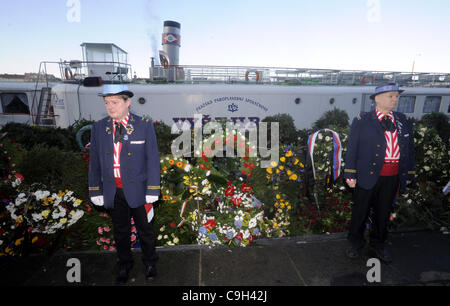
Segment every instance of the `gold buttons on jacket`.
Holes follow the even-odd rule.
[[[377,164],[375,162],[371,165],[375,166]]]
[[[375,173],[372,171],[370,171],[370,175],[373,175]]]
[[[132,153],[128,152],[128,156],[131,156],[131,154]]]
[[[377,144],[378,149],[380,147],[382,146],[379,144]]]

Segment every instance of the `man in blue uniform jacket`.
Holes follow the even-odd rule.
[[[106,110],[109,116],[92,124],[91,135],[89,177],[89,194],[92,202],[96,205],[104,206],[109,212],[112,218],[115,243],[117,251],[119,272],[116,281],[121,284],[127,281],[129,272],[133,265],[133,258],[131,250],[131,217],[133,217],[139,236],[142,252],[142,258],[146,268],[146,279],[153,279],[156,275],[156,263],[158,258],[155,248],[155,234],[152,221],[153,213],[152,203],[158,199],[160,192],[160,161],[155,132],[151,120],[135,115],[129,111],[133,94],[125,84],[105,84],[103,88],[103,93],[99,95],[104,99]]]
[[[351,258],[356,258],[365,244],[364,234],[366,223],[371,207],[373,212],[371,230],[369,236],[371,249],[379,259],[388,263],[392,261],[392,257],[386,249],[384,244],[387,237],[387,228],[391,211],[397,194],[399,190],[403,191],[407,185],[414,179],[415,169],[414,136],[412,120],[401,113],[393,111],[397,106],[399,94],[403,91],[395,83],[377,87],[371,98],[375,100],[376,109],[356,117],[352,122],[345,160],[344,176],[348,185],[354,189],[352,213],[348,237],[351,245],[346,254]]]

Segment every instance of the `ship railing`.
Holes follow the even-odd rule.
[[[133,72],[131,64],[111,61],[88,61],[72,60],[70,61],[62,61],[58,62],[61,79],[68,83],[72,82],[77,83],[87,77],[101,77],[104,82],[130,82],[133,77]]]
[[[154,83],[213,83],[273,84],[296,85],[325,85],[348,86],[376,86],[385,84],[389,82],[394,82],[406,87],[450,87],[450,73],[416,73],[392,71],[339,70],[329,69],[293,68],[267,67],[233,66],[211,66],[189,65],[179,65],[177,66],[154,66],[150,68],[150,81]]]

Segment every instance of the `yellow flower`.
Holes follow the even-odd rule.
[[[292,155],[292,151],[290,150],[284,155],[287,157],[291,157]]]
[[[287,170],[287,175],[290,176],[291,176],[292,172],[293,171]]]
[[[296,158],[294,162],[294,165],[297,165],[299,161],[297,158]]]
[[[285,157],[280,157],[280,161],[283,162],[287,161],[286,160]]]
[[[36,236],[32,238],[32,243],[35,243],[38,239],[38,237]]]
[[[21,244],[24,239],[24,237],[20,238],[15,241],[15,245],[17,246]]]
[[[62,218],[62,220],[61,218],[59,222],[62,224],[65,224],[67,222],[67,218]]]
[[[63,197],[65,193],[63,191],[59,190],[58,193],[58,197]]]
[[[276,199],[280,200],[279,199],[281,198],[280,194],[276,194]]]
[[[273,226],[274,228],[278,228],[278,224],[275,222],[274,221]]]
[[[290,180],[297,180],[298,177],[297,174],[293,173],[295,174],[293,174],[290,176],[289,177]]]
[[[270,174],[272,174],[273,173],[272,168],[266,168],[266,172]]]
[[[271,161],[270,165],[273,167],[275,167],[279,164],[277,162],[273,161]]]
[[[21,214],[16,220],[16,224],[19,224],[23,222],[23,218]]]
[[[281,170],[284,170],[284,166],[280,165],[278,168]]]
[[[45,219],[47,218],[49,213],[50,213],[50,210],[47,209],[47,210],[42,211],[41,214]]]
[[[304,168],[304,165],[300,162],[299,166],[302,168]]]

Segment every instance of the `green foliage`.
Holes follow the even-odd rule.
[[[325,128],[333,129],[333,130],[337,128],[345,128],[349,126],[349,119],[348,115],[346,111],[335,108],[334,109],[326,112],[313,124],[313,129],[315,130]]]
[[[88,187],[87,176],[88,170],[85,162],[82,158],[82,154],[77,152],[65,152],[60,150],[56,147],[48,147],[42,143],[33,147],[24,155],[22,163],[17,166],[19,172],[25,177],[25,181],[29,183],[36,182],[42,183],[48,186],[63,190],[68,189],[74,191],[77,196],[84,201],[88,201]]]
[[[25,149],[29,150],[39,144],[46,145],[50,147],[54,147],[64,151],[78,151],[78,146],[75,138],[75,134],[72,127],[67,129],[57,128],[47,128],[34,126],[30,126],[25,124],[15,123],[9,122],[1,129],[0,133],[6,132],[9,139],[12,139],[16,142],[20,143]]]
[[[433,112],[429,114],[426,114],[421,118],[420,123],[422,123],[425,127],[430,128],[434,128],[438,133],[441,139],[443,140],[444,144],[445,144],[449,145],[450,133],[450,125],[448,117],[446,114],[439,112]]]
[[[178,227],[181,220],[180,212],[183,202],[187,201],[185,217],[194,218],[197,194],[186,187],[192,185],[206,187],[201,184],[207,178],[209,187],[203,192],[200,207],[203,216],[214,217],[217,224],[207,230],[210,235],[215,230],[220,240],[219,226],[226,223],[215,209],[219,202],[226,201],[219,194],[232,184],[238,188],[232,193],[237,195],[240,186],[251,187],[251,195],[263,203],[261,207],[264,211],[264,225],[258,229],[267,237],[313,233],[326,233],[346,231],[351,213],[351,193],[341,176],[336,182],[332,181],[332,140],[330,132],[321,132],[317,139],[314,152],[314,165],[316,172],[316,180],[312,180],[312,169],[307,158],[307,139],[310,134],[320,128],[329,128],[340,134],[342,145],[342,162],[345,158],[347,137],[349,133],[348,116],[344,111],[335,109],[324,114],[311,129],[296,130],[293,118],[286,113],[264,118],[262,122],[279,122],[280,138],[279,162],[271,168],[260,168],[257,159],[239,158],[206,158],[174,159],[170,165],[170,144],[179,135],[172,135],[169,126],[161,122],[154,122],[161,157],[162,193],[159,206],[155,208],[155,228],[158,245],[185,244],[198,242],[198,229],[193,226],[195,220]],[[57,129],[33,127],[12,123],[7,124],[0,133],[6,133],[0,144],[4,153],[0,160],[1,171],[0,178],[5,179],[1,188],[1,197],[12,202],[18,190],[11,186],[15,172],[24,176],[24,186],[37,182],[48,185],[53,190],[72,190],[82,201],[86,212],[79,222],[66,230],[61,243],[55,241],[57,237],[40,237],[36,244],[47,239],[48,243],[74,250],[87,249],[111,249],[112,234],[110,217],[102,210],[89,204],[87,181],[88,169],[88,151],[81,153],[74,137],[77,132],[91,121],[81,120],[68,129]],[[404,194],[399,194],[390,228],[421,226],[432,228],[448,227],[450,220],[450,209],[447,197],[441,191],[450,178],[448,166],[450,154],[445,142],[447,125],[442,115],[431,114],[416,124],[414,133],[416,154],[416,178]],[[25,235],[26,230],[21,232],[5,233],[13,243]],[[3,209],[0,213],[0,221],[7,225],[7,214]],[[83,143],[89,142],[89,132],[83,135]]]
[[[287,114],[278,114],[273,116],[269,116],[263,119],[262,122],[275,122],[279,123],[279,139],[280,145],[284,144],[285,145],[294,144],[297,140],[297,130],[294,123],[294,120],[291,115]],[[271,129],[270,130],[271,125],[268,123],[267,129],[268,141],[270,141]]]

